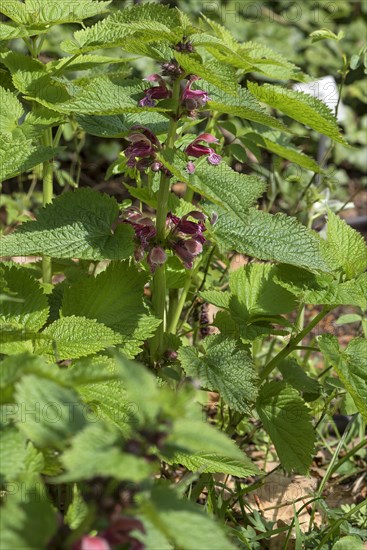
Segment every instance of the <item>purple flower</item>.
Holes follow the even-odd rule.
[[[190,160],[187,164],[186,171],[190,174],[194,174],[196,169],[195,164],[191,161]]]
[[[156,104],[156,100],[165,99],[171,97],[172,94],[170,90],[168,90],[165,82],[161,76],[157,74],[149,75],[146,80],[159,83],[159,85],[146,89],[144,93],[145,95],[139,102],[139,106],[144,107],[154,107]]]
[[[106,539],[99,536],[83,536],[80,541],[79,541],[73,546],[74,550],[109,550],[112,548],[109,544]]]
[[[173,244],[172,247],[176,254],[182,261],[187,269],[192,269],[194,261],[197,255],[199,255],[202,251],[202,244],[198,242],[194,239],[190,239],[188,240],[181,240]]]
[[[221,156],[213,152],[208,157],[208,162],[213,165],[217,165],[221,163],[222,157]]]
[[[187,83],[185,88],[182,94],[182,98],[181,98],[183,106],[189,111],[194,111],[200,108],[204,107],[210,98],[208,97],[208,93],[201,90],[192,90],[191,87],[194,82],[200,78],[196,76],[192,76]]]
[[[142,126],[136,126],[132,128],[132,132],[126,139],[132,143],[124,151],[127,158],[127,165],[130,169],[135,167],[140,170],[145,170],[153,164],[155,160],[156,153],[160,146],[160,143],[156,136],[148,129]]]
[[[167,217],[167,224],[170,229],[168,240],[172,249],[181,260],[187,269],[191,269],[195,259],[202,251],[203,245],[206,241],[203,233],[206,229],[204,223],[206,216],[198,211],[193,211],[181,218],[169,213]],[[188,220],[189,216],[199,221],[197,222]]]
[[[132,207],[125,210],[123,214],[123,221],[133,227],[138,245],[135,251],[135,257],[137,261],[141,260],[144,255],[144,251],[149,247],[151,240],[155,238],[156,234],[156,228],[153,220],[147,217],[138,209],[134,207]]]
[[[208,162],[211,164],[216,165],[220,163],[222,159],[221,155],[216,154],[215,150],[211,147],[210,147],[199,142],[213,143],[217,143],[219,141],[215,137],[207,133],[203,133],[196,138],[193,142],[186,147],[185,152],[188,155],[197,158],[208,154]]]
[[[148,254],[147,259],[147,261],[150,267],[152,273],[154,273],[157,267],[164,264],[167,258],[167,256],[163,248],[159,246],[157,246],[152,248]]]
[[[169,76],[175,78],[177,78],[183,74],[184,74],[184,70],[180,67],[179,63],[173,58],[168,62],[162,63],[161,66],[162,70],[162,74],[165,76]]]

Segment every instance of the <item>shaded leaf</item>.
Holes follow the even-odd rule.
[[[13,233],[1,239],[0,246],[1,255],[7,256],[20,255],[35,255],[42,254],[62,258],[77,258],[94,260],[103,259],[125,259],[132,255],[134,247],[133,242],[133,230],[125,224],[120,224],[113,233],[111,227],[118,217],[119,211],[117,203],[114,199],[106,195],[94,192],[89,189],[82,189],[66,193],[54,199],[52,203],[40,210],[37,220],[24,223]]]
[[[47,355],[53,357],[58,361],[67,359],[83,357],[92,354],[121,342],[121,336],[108,327],[94,320],[83,317],[69,316],[55,321],[49,325],[41,332],[39,337],[36,342],[35,352],[41,355]]]
[[[204,353],[200,354],[195,347],[182,347],[179,351],[179,359],[187,375],[193,377],[198,378],[205,389],[218,392],[231,408],[240,412],[248,414],[251,410],[251,405],[256,400],[257,392],[257,376],[250,356],[246,351],[238,349],[236,341],[215,336],[205,338],[203,343]]]
[[[331,335],[323,335],[318,338],[318,343],[323,354],[327,362],[333,366],[346,389],[350,394],[358,410],[361,414],[365,421],[367,421],[367,376],[366,372],[367,356],[367,344],[365,339],[361,338],[354,338],[343,351],[340,348],[337,338]]]
[[[310,413],[303,400],[295,389],[282,383],[274,381],[266,384],[261,388],[256,407],[260,418],[274,445],[282,465],[288,473],[294,470],[300,473],[306,474],[310,466],[314,450],[315,435],[311,420]]]

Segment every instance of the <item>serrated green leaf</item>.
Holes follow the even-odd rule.
[[[12,40],[18,38],[30,37],[36,35],[40,35],[46,33],[48,29],[44,27],[35,25],[23,26],[15,26],[11,24],[0,22],[0,41],[5,41]]]
[[[230,31],[230,30],[225,27],[217,22],[209,18],[204,15],[202,15],[203,20],[209,25],[213,33],[217,38],[221,40],[221,42],[231,49],[236,51],[239,46],[239,44]]]
[[[25,24],[28,22],[27,15],[27,11],[25,3],[18,0],[12,1],[14,0],[2,0],[0,8],[0,13],[2,13],[10,19],[20,24]]]
[[[132,127],[139,124],[151,130],[154,134],[158,135],[167,132],[169,123],[168,119],[160,113],[143,111],[139,113],[131,113],[124,115],[96,116],[88,115],[77,115],[77,120],[80,126],[89,134],[108,138],[117,137],[122,137],[127,135]]]
[[[118,225],[113,234],[111,228],[120,213],[116,200],[106,195],[94,192],[90,189],[80,189],[73,192],[64,193],[40,211],[37,220],[24,223],[13,233],[1,239],[0,246],[0,254],[3,256],[43,254],[60,258],[75,258],[95,260],[108,259],[125,259],[133,254],[133,230],[125,224]]]
[[[26,139],[24,135],[19,132],[16,136],[0,135],[0,182],[13,177],[23,172],[27,171],[41,163],[50,160],[58,153],[60,149],[56,148],[41,146],[34,147],[30,140]]]
[[[320,100],[314,97],[301,92],[268,84],[260,85],[249,81],[248,86],[250,91],[258,100],[271,106],[281,111],[290,117],[326,136],[342,144],[347,145],[347,143],[341,134],[336,120],[328,106]]]
[[[146,274],[127,262],[121,263],[110,263],[105,271],[101,273],[95,278],[91,277],[80,280],[65,290],[62,305],[62,315],[66,316],[73,315],[82,315],[90,319],[95,319],[122,335],[124,344],[138,348],[135,354],[139,352],[139,347],[145,339],[153,335],[160,321],[148,315],[148,310],[143,301],[144,293],[144,287],[148,279]]]
[[[83,53],[103,48],[119,47],[129,52],[136,53],[141,53],[140,45],[167,40],[174,44],[182,38],[184,31],[178,10],[172,10],[166,6],[148,3],[118,11],[88,29],[75,32],[73,40],[65,40],[60,47],[65,51],[72,54]]]
[[[44,130],[51,127],[59,126],[65,122],[65,116],[57,113],[37,104],[34,103],[32,111],[27,114],[23,122],[19,128],[27,139],[38,139]]]
[[[4,265],[0,267],[0,282],[2,289],[6,291],[14,300],[0,300],[1,309],[0,318],[0,323],[11,323],[21,328],[36,331],[40,330],[47,320],[49,311],[47,297],[43,292],[39,284],[28,270],[24,268],[12,267]]]
[[[337,41],[341,39],[334,33],[329,29],[325,28],[323,28],[312,32],[310,35],[311,41],[312,43],[327,39],[331,39]],[[344,37],[344,32],[343,35]]]
[[[44,27],[48,28],[51,25],[67,23],[80,22],[84,19],[105,13],[111,1],[81,0],[68,0],[67,6],[63,6],[58,0],[25,0],[24,4],[17,0],[2,0],[1,11],[16,22],[22,25],[35,25],[41,28]]]
[[[62,305],[62,316],[79,314],[104,324],[123,334],[130,334],[136,325],[137,317],[147,312],[143,302],[144,287],[148,279],[147,273],[138,270],[135,266],[125,262],[113,262],[105,270],[95,277],[82,278],[65,290]]]
[[[361,414],[365,421],[367,421],[367,377],[366,373],[367,355],[367,344],[365,339],[361,338],[354,338],[343,351],[340,348],[337,338],[331,335],[323,335],[318,338],[318,343],[323,354],[327,362],[333,366],[346,389],[350,394],[358,410]]]
[[[189,470],[193,472],[208,473],[221,473],[238,477],[245,477],[258,474],[258,468],[244,455],[242,460],[230,458],[223,456],[219,453],[212,453],[199,452],[192,454],[187,454],[178,452],[173,455],[173,457],[168,460],[168,463],[177,464],[181,464]]]
[[[65,516],[65,523],[73,530],[77,529],[82,523],[88,514],[88,507],[82,496],[81,492],[77,484],[74,484],[73,489],[72,501],[68,507],[67,512]]]
[[[236,96],[238,88],[236,73],[237,72],[226,64],[211,60],[203,62],[197,59],[196,55],[191,55],[186,53],[182,53],[175,51],[174,55],[177,61],[187,74],[194,74],[227,93]]]
[[[307,401],[313,401],[317,399],[321,392],[321,387],[317,380],[308,376],[302,367],[298,364],[296,360],[287,358],[278,365],[278,368],[282,375],[285,382],[290,385],[303,394],[304,399]]]
[[[300,68],[293,64],[280,54],[262,43],[250,42],[243,42],[240,46],[237,52],[240,59],[244,59],[255,66],[255,72],[259,72],[270,78],[280,80],[287,80],[306,81],[309,77],[302,72]]]
[[[367,247],[362,235],[351,227],[338,216],[329,210],[328,215],[326,250],[327,259],[333,267],[341,268],[349,280],[363,273],[367,268]]]
[[[364,310],[367,306],[367,274],[364,273],[355,279],[341,283],[331,274],[324,273],[320,274],[313,274],[303,269],[291,266],[278,266],[275,270],[274,274],[276,283],[280,285],[296,296],[300,302],[317,305],[353,305],[361,307]]]
[[[147,86],[146,82],[139,80],[127,80],[125,74],[116,73],[97,75],[93,78],[71,81],[61,74],[52,74],[46,65],[23,54],[15,52],[8,52],[1,55],[1,60],[11,72],[13,82],[16,88],[24,94],[27,99],[33,100],[51,110],[64,114],[75,113],[79,115],[111,115],[125,113],[142,113],[148,109],[139,107],[138,102]],[[165,110],[158,107],[149,109],[152,113]]]
[[[288,313],[296,308],[297,303],[294,297],[291,293],[280,288],[274,280],[274,276],[277,272],[275,267],[269,264],[259,263],[252,263],[242,268],[240,268],[231,273],[229,282],[231,294],[237,297],[239,303],[245,307],[250,316],[262,314],[269,315],[274,315]]]
[[[274,130],[260,130],[258,127],[255,132],[246,133],[244,137],[240,140],[246,145],[246,141],[249,140],[258,146],[274,153],[282,158],[286,159],[313,172],[320,173],[322,170],[318,164],[311,158],[304,154],[289,143],[287,139],[281,133]]]
[[[190,176],[185,170],[187,162],[187,157],[181,152],[175,152],[171,150],[165,150],[160,153],[159,157],[168,169],[181,181],[185,182],[196,191],[227,210],[240,214],[245,214],[258,198],[264,193],[266,186],[264,182],[258,178],[242,174],[236,172],[223,162],[217,166],[213,166],[206,162],[206,160],[199,162],[196,168],[194,176]]]
[[[0,133],[3,134],[11,135],[12,131],[18,126],[18,122],[23,113],[23,108],[21,104],[15,95],[11,92],[0,86],[0,102],[1,106],[0,115]]]
[[[76,433],[86,425],[85,413],[86,409],[74,391],[68,388],[64,388],[50,380],[43,379],[33,374],[25,375],[17,384],[15,396],[18,407],[17,416],[19,430],[34,442],[36,446],[43,447],[52,446],[59,448],[65,446],[70,436]]]
[[[46,327],[40,334],[35,345],[35,352],[40,355],[48,355],[58,360],[77,358],[89,355],[97,352],[121,342],[121,336],[108,327],[92,319],[88,319],[84,317],[70,316],[55,321]]]
[[[60,112],[73,112],[79,115],[85,114],[92,115],[111,115],[125,113],[141,113],[148,108],[139,107],[138,102],[147,86],[145,82],[124,80],[120,77],[114,77],[107,74],[97,77],[82,85],[78,86],[69,100],[65,102],[55,101],[49,105],[45,105]],[[166,110],[158,107],[151,108],[151,112]],[[39,100],[36,95],[35,100]]]
[[[203,81],[198,81],[197,87],[208,92],[210,99],[208,105],[211,109],[220,113],[224,113],[235,116],[267,126],[275,128],[285,132],[291,132],[281,121],[268,114],[253,95],[245,88],[238,87],[235,94],[228,94],[218,87],[214,86]]]
[[[256,407],[260,418],[274,445],[282,465],[288,473],[294,470],[303,474],[307,473],[311,463],[314,451],[315,435],[311,420],[310,413],[303,400],[295,389],[282,383],[274,381],[266,384],[261,388]]]
[[[231,408],[242,413],[249,414],[251,410],[251,405],[256,400],[257,392],[257,376],[251,359],[246,351],[238,349],[236,340],[223,339],[219,336],[212,336],[205,339],[203,343],[204,351],[202,355],[193,347],[184,347],[179,350],[178,356],[183,368],[188,376],[198,378],[205,389],[218,392]]]
[[[294,218],[281,214],[274,215],[250,208],[248,215],[241,218],[230,214],[224,214],[220,215],[213,231],[215,237],[228,248],[233,249],[240,253],[246,254],[260,259],[277,261],[307,268],[311,270],[331,271],[320,252],[321,247],[320,242],[321,240],[316,233],[311,232]]]
[[[207,302],[217,307],[224,309],[228,309],[230,305],[230,300],[231,296],[230,292],[225,292],[217,290],[208,290],[200,293],[200,296]]]
[[[65,473],[58,477],[58,482],[67,482],[93,478],[97,476],[110,476],[120,480],[126,480],[137,483],[142,481],[153,473],[154,466],[142,458],[121,452],[121,442],[118,441],[118,433],[113,428],[106,424],[99,422],[90,424],[83,430],[73,438],[71,447],[63,453],[62,462],[66,469]]]
[[[46,489],[39,477],[33,476],[19,486],[13,493],[6,496],[0,517],[0,547],[4,549],[28,549],[45,548],[51,538],[57,529],[57,519],[56,514],[47,495]]]
[[[196,550],[199,548],[219,548],[222,550],[234,550],[234,546],[225,536],[218,524],[201,510],[199,506],[186,499],[180,500],[176,495],[174,491],[163,487],[159,487],[153,489],[149,497],[141,501],[140,508],[140,514],[143,518],[147,518],[157,529],[167,537],[174,547],[186,550]],[[189,524],[190,529],[186,528]]]
[[[85,54],[87,55],[66,56],[56,60],[48,62],[47,67],[49,70],[63,73],[66,72],[82,71],[92,69],[106,64],[111,65],[118,65],[128,63],[137,58],[119,57],[115,57],[91,54],[91,55]],[[92,77],[96,75],[91,75]]]
[[[159,319],[150,315],[140,315],[137,321],[137,324],[132,333],[128,335],[123,335],[122,344],[119,348],[127,358],[133,358],[139,354],[142,350],[145,342],[154,336],[158,327],[159,327],[162,321]]]
[[[243,343],[247,343],[258,338],[263,338],[273,334],[284,335],[288,334],[287,330],[281,330],[273,325],[289,326],[289,322],[278,314],[265,314],[255,311],[249,312],[244,302],[239,299],[236,295],[231,295],[229,303],[229,312],[222,312],[223,315],[218,314],[215,320],[215,324],[227,338],[240,338]],[[231,316],[230,323],[226,318],[226,314]]]
[[[265,182],[256,177],[238,173],[230,168],[227,164],[223,162],[218,166],[213,166],[205,162],[197,166],[192,187],[197,191],[228,210],[233,211],[239,214],[245,213],[261,196],[265,192],[266,186]]]

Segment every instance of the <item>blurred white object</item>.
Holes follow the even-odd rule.
[[[317,214],[317,218],[318,217],[326,213],[328,208],[334,212],[338,212],[343,206],[343,210],[351,209],[355,207],[354,202],[348,202],[346,205],[343,201],[335,200],[330,198],[330,191],[327,187],[323,193],[324,197],[319,200],[312,205],[312,214]]]
[[[326,76],[308,83],[298,83],[293,86],[293,89],[305,93],[321,100],[332,110],[333,114],[335,114],[336,107],[338,103],[339,95],[339,88],[333,76]],[[341,122],[345,121],[346,113],[342,101],[341,100],[338,109],[338,121]]]

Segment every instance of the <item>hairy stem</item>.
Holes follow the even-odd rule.
[[[294,351],[298,345],[309,332],[330,312],[331,308],[327,306],[324,306],[320,313],[314,317],[310,323],[300,332],[290,340],[286,347],[281,350],[264,368],[260,376],[260,380],[265,380],[281,361]]]
[[[154,313],[162,322],[155,336],[151,341],[151,356],[153,360],[162,354],[163,350],[163,337],[165,330],[166,283],[165,264],[157,268],[153,278],[153,292],[152,301]],[[157,241],[160,244],[164,244],[165,238],[166,220],[168,209],[168,202],[170,187],[170,178],[163,172],[162,172],[159,190],[157,200],[157,212],[156,219]],[[176,116],[179,108],[180,84],[180,80],[176,79],[173,87],[174,115],[170,121],[167,139],[164,146],[166,148],[173,148],[174,146],[178,121]]]
[[[43,163],[43,206],[44,206],[51,202],[53,197],[53,166],[51,161],[47,161]],[[44,256],[42,262],[42,274],[43,282],[50,284],[52,279],[52,265],[51,258],[47,256]],[[45,132],[43,139],[44,145],[48,146],[52,146],[52,129],[48,128]]]

